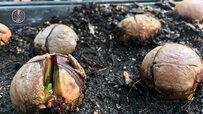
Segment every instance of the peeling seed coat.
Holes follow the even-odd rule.
[[[54,87],[53,88],[54,95],[57,95],[63,98],[67,104],[71,106],[71,108],[78,105],[82,102],[83,95],[82,91],[84,87],[84,78],[80,77],[80,75],[75,72],[74,66],[71,66],[68,56],[63,55],[59,54],[44,54],[46,55],[38,56],[34,57],[21,67],[14,77],[10,88],[10,94],[12,103],[13,103],[16,110],[22,113],[28,113],[32,110],[35,111],[40,109],[41,108],[45,108],[47,107],[46,103],[50,101],[45,100],[46,95],[45,95],[44,91],[47,86],[44,82],[44,76],[46,69],[44,69],[47,62],[46,60],[50,58],[54,65],[55,64],[57,69],[53,69],[55,72],[54,71],[52,75],[56,77],[50,77],[53,78],[53,82],[46,82],[48,83],[52,83]],[[78,65],[82,68],[79,63],[75,63],[73,64]],[[55,59],[51,57],[56,57],[56,60],[52,60]],[[73,62],[77,62],[76,59],[75,61],[71,61]],[[72,59],[75,59],[72,57],[71,55]]]
[[[29,110],[27,106],[38,105],[44,104],[44,87],[43,82],[42,71],[41,67],[43,67],[37,62],[30,64],[29,63],[24,65],[17,73],[18,76],[14,77],[13,82],[11,85],[12,89],[10,89],[11,101],[12,99],[13,103],[18,103],[13,106],[17,108],[15,109],[19,109],[23,111],[23,112],[27,112]],[[35,87],[36,88],[34,88],[31,87]],[[27,70],[24,70],[25,69]],[[20,88],[22,89],[19,89]]]

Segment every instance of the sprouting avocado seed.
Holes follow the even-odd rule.
[[[41,109],[46,109],[44,108],[52,109],[56,109],[60,112],[64,112],[72,109],[82,103],[83,96],[84,82],[86,78],[86,75],[84,70],[74,57],[70,55],[66,56],[67,55],[55,54],[44,54],[46,55],[37,56],[33,58],[21,67],[14,77],[11,84],[10,91],[10,97],[14,107],[17,112],[24,113],[30,113],[37,112]]]

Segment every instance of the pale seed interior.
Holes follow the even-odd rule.
[[[55,100],[57,100],[57,98],[61,98],[63,99],[63,103],[66,103],[67,107],[68,108],[78,104],[75,104],[75,101],[80,98],[81,94],[82,96],[81,90],[83,83],[82,79],[80,77],[75,71],[73,67],[69,64],[69,60],[66,60],[69,58],[65,58],[60,56],[55,55],[51,55],[51,57],[50,58],[46,58],[44,64],[45,64],[44,69],[44,84],[45,88],[44,90],[45,98],[45,102],[50,105],[47,107],[52,107],[54,104]],[[51,106],[50,104],[51,102]]]
[[[45,63],[44,72],[45,70],[44,75],[44,81],[45,91],[44,89],[45,97],[45,101],[48,101],[51,96],[52,96],[53,92],[53,80],[54,70],[58,70],[56,69],[54,69],[54,60],[51,55],[51,60],[50,58],[46,58],[45,61]]]

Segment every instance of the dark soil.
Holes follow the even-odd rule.
[[[75,8],[73,13],[65,19],[61,19],[54,18],[49,21],[52,23],[57,23],[61,20],[64,23],[72,27],[78,35],[80,39],[78,43],[76,51],[73,54],[78,60],[84,68],[87,74],[88,78],[86,85],[85,98],[83,104],[74,110],[72,114],[135,114],[140,113],[144,114],[153,113],[157,114],[159,113],[163,114],[186,113],[201,113],[202,109],[202,103],[203,99],[201,93],[201,88],[199,87],[193,101],[167,100],[159,96],[152,90],[147,89],[140,80],[140,77],[138,69],[145,55],[156,46],[169,42],[173,42],[187,45],[197,50],[198,53],[202,58],[203,54],[203,31],[196,25],[191,23],[191,20],[175,17],[171,12],[173,8],[168,3],[158,4],[152,7],[151,6],[143,7],[135,3],[127,6],[120,6],[112,5],[100,6],[93,4],[86,4],[79,8]],[[31,58],[37,55],[33,46],[33,40],[37,32],[37,28],[33,27],[26,27],[18,29],[17,31],[13,31],[13,36],[9,44],[0,49],[0,108],[0,114],[8,114],[15,113],[14,108],[13,110],[9,96],[9,89],[11,81],[18,69]],[[153,40],[148,46],[142,46],[138,44],[126,46],[119,42],[117,33],[116,24],[122,20],[127,15],[133,15],[139,13],[146,13],[152,15],[161,20],[163,27],[161,33],[153,38]],[[132,76],[134,82],[131,84],[126,84],[124,80],[123,73],[125,71],[129,72]],[[95,26],[94,27],[95,34],[90,33],[89,27]]]

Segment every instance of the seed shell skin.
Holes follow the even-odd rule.
[[[82,78],[81,74],[77,73],[75,69],[83,69],[79,72],[83,72],[85,73],[83,68],[82,68],[79,63],[75,63],[73,64],[78,65],[81,67],[76,67],[71,65],[72,59],[70,61],[69,58],[70,56],[76,60],[74,62],[78,62],[75,58],[70,55],[69,56],[58,54],[44,54],[46,55],[37,56],[31,59],[18,70],[12,81],[10,89],[10,97],[13,105],[17,112],[22,113],[26,113],[26,114],[35,112],[37,113],[40,109],[51,108],[55,108],[58,99],[61,99],[60,101],[63,109],[62,111],[68,109],[68,110],[72,110],[75,106],[77,106],[81,104],[84,97],[83,93],[84,87],[85,89],[84,84],[85,78]],[[53,62],[54,68],[52,68],[53,72],[53,77],[46,77],[44,76],[46,71],[48,71],[44,68],[49,68],[49,67],[45,65],[48,65],[47,59],[49,59]],[[53,93],[48,93],[51,95],[47,95],[45,91],[49,84],[50,87],[50,83],[52,85],[53,83]],[[67,105],[67,108],[64,108],[65,105]],[[49,80],[48,83],[45,79]],[[61,100],[63,100],[63,102],[61,102]]]
[[[145,83],[147,85],[152,88],[153,88],[159,93],[167,98],[172,99],[186,99],[191,100],[197,85],[196,82],[198,78],[203,76],[198,75],[203,71],[203,64],[201,58],[190,48],[186,46],[178,44],[165,44],[165,45],[158,47],[154,49],[146,55],[141,66],[142,71],[141,75],[142,79]]]

